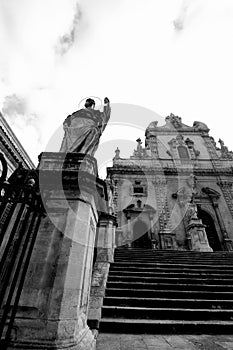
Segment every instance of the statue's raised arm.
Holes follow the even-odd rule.
[[[95,107],[95,101],[89,97],[85,103],[85,108],[79,110],[75,112],[71,115],[66,118],[63,124],[65,134],[61,145],[60,152],[75,152],[88,154],[92,156],[94,155],[98,147],[100,137],[104,130],[109,120],[111,112],[110,101],[106,96],[104,102],[104,107],[103,112],[94,109]]]

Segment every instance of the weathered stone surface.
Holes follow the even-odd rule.
[[[96,182],[96,162],[91,156],[81,160],[76,155],[67,157],[63,166],[61,155],[51,154],[42,156],[39,167],[42,180],[42,196],[49,190],[49,194],[46,198],[47,217],[44,218],[41,224],[20,301],[19,310],[15,323],[16,329],[13,346],[23,349],[58,349],[69,348],[80,350],[95,349],[95,339],[87,324],[87,316],[92,273],[93,255],[98,217],[97,209],[99,197],[96,190],[92,193],[91,188],[86,189],[86,185],[81,187],[77,186],[72,187],[78,176],[80,169],[87,172],[87,176],[93,183],[93,189]],[[56,183],[52,183],[49,177],[49,172],[62,183],[68,177],[70,182],[65,184],[65,188],[56,187]],[[65,167],[65,179],[60,169]],[[78,165],[74,162],[78,159]],[[101,181],[101,185],[106,186]]]
[[[175,349],[180,350],[232,350],[233,346],[233,337],[228,335],[154,335],[116,334],[109,334],[103,333],[98,335],[96,350],[103,350],[107,349],[116,350],[134,350],[138,349],[151,350],[171,350]]]

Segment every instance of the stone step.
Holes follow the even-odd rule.
[[[143,257],[134,257],[136,258],[128,257],[123,257],[121,258],[117,258],[113,261],[118,262],[123,262],[127,261],[134,262],[134,261],[142,263],[159,263],[163,262],[164,264],[167,263],[176,263],[181,264],[186,263],[191,264],[216,265],[220,264],[221,265],[233,265],[233,261],[231,260],[224,260],[224,263],[222,259],[214,259],[214,261],[211,259],[186,259],[188,258],[180,259],[173,258],[175,259],[169,258],[153,258],[147,257],[149,258]]]
[[[141,254],[146,255],[165,256],[169,256],[167,255],[174,256],[185,256],[192,257],[190,256],[205,257],[222,257],[227,258],[225,257],[233,258],[233,251],[229,252],[230,251],[205,252],[193,251],[181,250],[183,251],[175,250],[158,250],[148,249],[134,248],[122,249],[116,248],[115,251],[115,256],[122,255],[136,254],[140,255]]]
[[[199,290],[208,291],[233,291],[233,284],[229,285],[220,285],[212,284],[214,285],[200,284],[190,283],[188,284],[184,283],[180,283],[175,285],[172,283],[159,283],[137,282],[127,282],[115,281],[109,282],[108,280],[107,284],[107,288],[116,288],[117,285],[117,287],[122,289],[126,288],[139,289],[151,289],[158,290],[165,289],[188,290],[192,290],[201,291]]]
[[[205,321],[176,320],[170,319],[164,320],[159,319],[155,320],[143,319],[132,319],[102,318],[100,324],[100,332],[119,333],[144,334],[232,334],[233,321],[221,321],[217,320]]]
[[[128,249],[116,249],[114,262],[110,267],[102,310],[102,318],[100,324],[100,331],[106,332],[155,333],[216,333],[232,333],[233,325],[233,252],[213,252],[161,251],[162,250]]]
[[[164,262],[151,262],[145,261],[147,262],[134,261],[130,261],[126,260],[124,261],[119,262],[115,262],[114,261],[113,266],[121,266],[125,269],[131,266],[140,267],[153,267],[174,268],[188,268],[192,269],[193,268],[208,269],[212,270],[216,268],[219,270],[226,269],[224,270],[232,271],[233,273],[233,264],[231,265],[223,265],[215,264],[217,265],[211,264],[212,265],[204,264],[200,264],[196,263],[195,265],[190,263],[177,263],[173,264],[172,262],[168,263],[169,262],[162,263]]]
[[[138,253],[142,252],[143,253],[165,254],[173,254],[180,255],[184,254],[191,255],[218,255],[229,256],[233,256],[233,251],[216,251],[212,252],[200,251],[183,250],[163,249],[141,248],[137,248],[129,247],[130,248],[124,247],[117,247],[115,250],[115,254],[122,253],[134,253],[134,252]]]
[[[232,261],[233,259],[233,254],[231,255],[217,255],[210,253],[208,255],[204,255],[196,254],[197,255],[189,254],[178,254],[174,253],[166,254],[159,254],[142,252],[136,253],[131,253],[125,252],[127,253],[116,253],[114,258],[131,257],[135,258],[140,257],[145,257],[166,259],[167,258],[182,259],[186,258],[191,259],[208,259],[206,260],[215,259],[222,259]]]
[[[167,259],[182,260],[182,261],[186,259],[191,260],[196,260],[218,261],[222,261],[224,258],[224,261],[228,261],[232,263],[233,261],[233,257],[226,257],[216,256],[218,257],[210,256],[203,257],[201,256],[176,256],[168,255],[164,256],[160,255],[155,255],[149,254],[151,255],[143,254],[121,254],[115,256],[115,260],[127,258],[134,259]]]
[[[115,306],[103,305],[102,310],[102,318],[115,318],[146,319],[169,319],[192,320],[220,320],[233,321],[233,310],[225,309],[194,309],[172,308],[161,308],[131,307]]]
[[[212,260],[221,260],[223,259],[227,261],[231,261],[231,263],[233,259],[233,255],[231,256],[218,256],[210,255],[204,256],[196,255],[188,255],[190,254],[184,255],[176,255],[175,253],[171,254],[165,254],[161,255],[157,254],[150,254],[142,253],[143,252],[136,254],[124,253],[126,254],[115,254],[115,259],[118,259],[127,257],[135,259],[138,258],[142,258],[161,259],[171,259],[169,258],[176,259],[189,259]]]
[[[202,278],[207,278],[211,277],[219,279],[224,279],[233,280],[233,273],[231,274],[220,274],[222,273],[217,274],[213,272],[207,272],[193,273],[189,271],[187,272],[180,272],[182,273],[176,272],[170,272],[168,271],[164,272],[142,271],[144,272],[138,271],[123,271],[120,269],[112,270],[111,268],[109,272],[109,277],[112,276],[126,276],[147,277],[165,277],[186,278],[199,278],[204,277]]]
[[[172,267],[155,266],[154,264],[150,264],[149,266],[142,265],[142,264],[138,265],[130,264],[132,265],[122,264],[116,264],[112,263],[110,268],[110,272],[113,271],[124,271],[145,272],[162,272],[167,273],[165,272],[187,273],[191,272],[192,273],[208,273],[212,274],[213,273],[233,275],[233,270],[229,269],[229,270],[225,269],[224,271],[220,269],[216,268],[197,268],[194,266],[185,267],[183,268],[182,266],[176,267],[176,264]]]
[[[178,299],[162,298],[130,297],[124,297],[122,296],[118,297],[114,297],[106,296],[104,299],[104,305],[115,306],[143,307],[147,308],[151,307],[154,308],[162,308],[166,307],[171,308],[178,308],[195,309],[199,308],[204,309],[233,309],[233,300],[222,300],[200,299]]]
[[[105,294],[106,296],[119,297],[132,297],[136,298],[140,297],[151,298],[159,298],[182,299],[189,298],[193,299],[214,300],[233,300],[233,293],[228,291],[211,291],[211,293],[208,291],[178,290],[174,288],[177,286],[173,286],[173,289],[168,290],[166,289],[157,290],[149,289],[138,289],[126,288],[122,289],[117,284],[115,288],[107,288]]]
[[[144,276],[143,278],[140,276],[117,275],[116,276],[109,275],[108,280],[108,282],[116,281],[123,282],[135,282],[152,283],[156,283],[183,284],[199,284],[220,285],[232,285],[233,288],[233,281],[232,279],[214,278],[208,278],[205,276],[200,276],[197,278],[193,278],[189,276],[187,277],[179,277],[179,278],[168,276],[170,277],[152,277]]]

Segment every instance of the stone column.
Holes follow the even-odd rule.
[[[96,160],[92,157],[80,154],[43,153],[40,162],[38,169],[41,193],[48,216],[42,222],[38,234],[19,305],[18,313],[15,322],[15,333],[11,348],[36,350],[43,349],[58,349],[87,350],[95,348],[95,339],[87,324],[87,317],[91,280],[93,256],[96,228],[98,217],[98,202],[106,198],[106,189],[103,181],[96,178],[97,174]]]

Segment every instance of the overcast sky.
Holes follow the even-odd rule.
[[[233,81],[233,0],[107,0],[0,0],[0,42],[1,46],[0,65],[0,108],[33,161],[37,164],[37,155],[46,148],[47,143],[68,114],[78,109],[80,100],[89,96],[109,97],[112,103],[121,105],[121,111],[124,115],[124,103],[148,108],[164,118],[171,112],[180,116],[185,124],[192,125],[194,120],[205,122],[211,129],[210,133],[215,139],[222,138],[229,149],[233,149],[232,125],[233,109],[232,87]],[[114,123],[107,128],[102,140],[111,140],[115,149],[119,139],[126,138],[134,140],[138,136],[143,136],[143,130],[148,126],[148,119],[142,116],[138,124],[138,116],[128,118],[126,112],[125,123],[134,124],[130,132],[130,126],[122,123],[122,115],[117,126],[117,115],[112,119]]]

